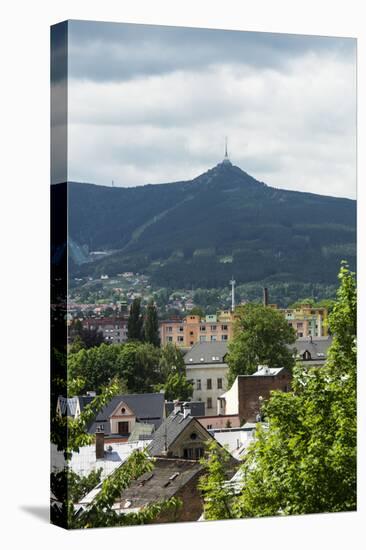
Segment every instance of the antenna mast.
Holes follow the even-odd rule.
[[[231,311],[234,312],[235,306],[235,287],[236,281],[232,278],[230,282],[231,286]]]

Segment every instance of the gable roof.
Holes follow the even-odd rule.
[[[189,415],[184,416],[181,412],[175,413],[173,412],[160,426],[153,435],[153,439],[147,449],[150,455],[153,456],[161,455],[165,450],[165,446],[169,447],[191,422],[199,422]]]
[[[226,342],[198,342],[186,353],[184,357],[184,361],[186,365],[197,364],[216,364],[225,363],[224,359],[228,351],[228,346]]]
[[[122,401],[135,413],[137,421],[152,424],[157,428],[161,423],[164,416],[164,394],[160,393],[147,393],[143,394],[126,394],[113,397],[106,407],[102,409],[88,427],[88,433],[95,433],[98,426],[102,425],[104,428],[104,432],[107,436],[110,432],[110,427],[109,418],[118,405]]]

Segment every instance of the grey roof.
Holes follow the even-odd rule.
[[[127,394],[115,396],[97,415],[93,422],[89,425],[88,430],[89,433],[95,433],[98,426],[103,426],[105,435],[110,434],[110,427],[109,418],[120,402],[122,401],[135,413],[137,421],[154,425],[155,428],[159,427],[164,416],[164,394],[160,393],[147,393],[143,394]]]
[[[225,356],[228,352],[228,346],[227,342],[199,342],[194,345],[184,356],[184,361],[186,365],[197,364],[213,363],[217,364],[224,363]]]
[[[302,356],[307,350],[311,356],[311,360],[325,360],[327,355],[328,349],[332,342],[332,336],[327,337],[323,337],[317,338],[313,337],[312,339],[308,338],[301,338],[297,339],[295,344],[287,346],[291,349],[295,349],[297,354]]]
[[[128,512],[129,509],[140,508],[145,506],[151,503],[166,500],[172,497],[183,487],[203,470],[203,466],[199,462],[181,459],[157,458],[154,464],[154,469],[150,472],[144,474],[134,481],[131,484],[121,495],[117,502],[120,502],[120,509]]]
[[[205,402],[201,401],[191,401],[184,402],[180,401],[178,404],[181,408],[182,413],[185,405],[190,411],[190,414],[192,417],[205,416]],[[171,401],[165,403],[166,416],[169,416],[173,411],[175,406],[175,402]]]
[[[192,416],[188,415],[186,417],[180,412],[176,414],[173,412],[160,426],[153,435],[153,440],[147,448],[148,451],[151,456],[157,456],[162,454],[165,450],[165,446],[169,447],[189,424],[195,420]]]

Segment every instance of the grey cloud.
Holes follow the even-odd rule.
[[[313,51],[320,52],[331,51],[346,57],[355,56],[355,39],[269,33],[250,32],[132,24],[77,21],[69,21],[69,77],[99,81],[120,81],[134,78],[164,74],[179,70],[194,70],[199,71],[201,67],[225,63],[250,65],[257,68],[266,67],[273,67],[283,71],[289,60]]]

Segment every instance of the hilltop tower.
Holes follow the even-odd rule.
[[[234,312],[235,308],[235,286],[236,282],[232,276],[232,279],[230,280],[231,288],[231,311]]]
[[[227,145],[228,141],[227,136],[225,136],[225,155],[223,161],[224,164],[230,164],[231,166],[231,162],[228,155]]]

